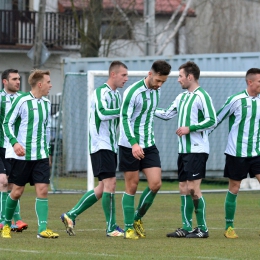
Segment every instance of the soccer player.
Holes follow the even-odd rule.
[[[122,88],[128,79],[128,73],[127,66],[123,63],[119,61],[114,61],[110,64],[109,71],[109,77],[106,83],[95,89],[90,109],[89,129],[89,149],[92,165],[94,177],[98,178],[98,185],[93,189],[84,194],[74,207],[67,212],[61,215],[61,219],[64,224],[69,235],[75,235],[74,228],[76,217],[93,205],[102,197],[102,205],[106,221],[106,235],[109,237],[117,237],[125,235],[123,231],[116,223],[115,204],[116,172],[117,162],[117,151],[118,147],[117,143],[118,137],[118,130],[121,101],[121,96],[117,88]]]
[[[12,180],[8,177],[10,173],[11,165],[10,159],[5,159],[6,149],[13,149],[8,139],[4,134],[3,128],[0,126],[0,218],[1,216],[0,225],[0,229],[2,229],[5,217],[5,209],[6,199],[12,188]],[[2,126],[5,117],[11,106],[13,102],[17,97],[21,95],[20,88],[20,78],[18,70],[12,69],[8,69],[3,72],[1,77],[4,88],[0,92],[0,109],[1,107],[0,116],[0,125]],[[20,214],[20,204],[18,200],[17,206],[14,213],[14,225],[11,225],[12,230],[20,232],[28,227],[28,224],[22,221]]]
[[[146,234],[143,225],[142,218],[151,206],[156,195],[161,186],[161,166],[159,154],[155,144],[153,124],[155,110],[159,102],[161,86],[167,79],[171,69],[170,64],[163,60],[157,60],[152,65],[147,77],[133,84],[126,89],[123,96],[123,101],[120,114],[119,156],[119,170],[124,172],[125,186],[125,191],[122,200],[123,214],[124,212],[125,236],[126,239],[132,239],[145,238]],[[137,188],[139,180],[139,170],[144,173],[148,182],[148,187],[143,191],[136,212],[134,209],[134,198]]]
[[[256,177],[260,183],[260,148],[259,150],[260,138],[259,132],[260,126],[260,100],[259,96],[260,92],[260,68],[251,68],[246,73],[246,78],[247,89],[230,96],[222,107],[217,113],[217,126],[227,118],[229,119],[229,130],[228,139],[225,151],[226,161],[224,171],[224,177],[229,178],[229,185],[224,204],[226,225],[224,235],[227,238],[233,239],[238,238],[233,225],[237,201],[237,195],[239,191],[241,182],[249,174],[251,178]]]
[[[4,238],[11,238],[10,232],[11,220],[19,199],[23,194],[26,183],[30,183],[31,185],[35,185],[36,196],[35,209],[38,220],[38,231],[37,238],[58,238],[58,234],[47,228],[48,210],[48,191],[50,175],[49,156],[50,126],[50,115],[51,105],[49,100],[44,97],[48,95],[51,88],[50,72],[47,70],[34,70],[30,75],[28,81],[31,87],[31,91],[16,98],[4,121],[4,130],[13,148],[13,155],[6,155],[6,158],[12,158],[12,168],[10,173],[10,177],[13,182],[13,187],[6,201],[6,207],[5,224],[3,228],[1,236]]]
[[[172,237],[201,238],[205,238],[209,237],[206,222],[205,208],[206,206],[204,198],[200,189],[202,178],[205,178],[206,164],[208,157],[209,151],[208,130],[216,125],[216,115],[211,98],[205,90],[200,87],[199,83],[200,69],[194,62],[189,61],[179,67],[179,73],[178,82],[185,91],[177,96],[168,109],[157,109],[155,115],[160,118],[167,120],[172,118],[178,114],[178,128],[176,131],[179,141],[178,172],[179,187],[181,199],[182,228],[179,228],[174,232],[167,234],[167,237]],[[198,226],[192,230],[192,216],[194,207]]]

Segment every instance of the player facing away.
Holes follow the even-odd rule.
[[[89,149],[94,177],[98,178],[98,185],[93,189],[84,194],[74,207],[67,212],[61,215],[61,219],[64,224],[69,235],[75,235],[74,228],[76,217],[82,213],[102,198],[102,206],[106,221],[106,235],[109,237],[116,237],[123,236],[125,232],[116,224],[115,199],[116,179],[117,157],[118,144],[117,146],[118,134],[119,118],[121,102],[121,96],[117,88],[122,88],[128,80],[128,73],[127,66],[123,63],[119,61],[114,61],[110,64],[109,71],[109,77],[107,82],[95,89],[90,109],[89,128]]]
[[[167,79],[171,69],[170,64],[163,60],[157,60],[152,65],[147,77],[133,84],[126,89],[123,95],[123,101],[120,114],[119,156],[119,170],[124,172],[125,186],[125,191],[123,195],[122,203],[124,218],[125,239],[131,239],[146,238],[146,233],[143,224],[142,218],[146,213],[152,204],[157,193],[161,186],[161,164],[158,150],[155,144],[153,124],[154,120],[154,113],[159,102],[161,86]],[[142,171],[146,177],[148,182],[148,186],[143,192],[140,198],[136,211],[134,205],[134,200],[139,180],[139,171]]]
[[[5,209],[6,199],[12,188],[12,182],[11,178],[8,178],[11,168],[11,163],[10,159],[5,159],[6,150],[9,149],[13,150],[13,149],[7,137],[5,136],[2,125],[5,117],[15,99],[22,94],[19,90],[20,90],[20,76],[17,69],[8,69],[3,72],[1,77],[4,88],[0,92],[0,146],[0,219],[0,229],[2,229],[4,225],[5,215]],[[13,218],[14,222],[15,223],[11,225],[11,229],[14,231],[20,232],[28,227],[28,224],[22,221],[20,213],[20,204],[18,200],[17,206],[15,210]]]
[[[206,167],[209,151],[208,130],[214,127],[216,123],[216,115],[211,98],[206,91],[199,86],[200,68],[193,62],[189,61],[179,67],[179,73],[178,82],[185,91],[177,96],[168,109],[157,109],[155,115],[161,119],[168,120],[178,115],[178,128],[176,131],[179,141],[178,172],[179,187],[181,199],[182,228],[179,228],[174,232],[167,234],[167,237],[203,238],[208,238],[208,229],[206,223],[206,218],[205,209],[206,205],[205,200],[200,189],[202,178],[205,178]],[[194,208],[198,226],[192,230],[192,217]]]
[[[229,119],[229,130],[228,139],[225,151],[226,159],[224,171],[224,177],[229,178],[229,185],[224,204],[225,212],[225,219],[226,223],[224,237],[234,239],[238,237],[234,229],[234,220],[237,202],[237,195],[239,191],[241,182],[249,174],[251,178],[256,177],[260,183],[260,148],[259,150],[260,138],[259,132],[260,126],[260,68],[251,68],[246,73],[246,80],[247,88],[227,98],[226,102],[217,113],[217,126],[227,118]]]
[[[44,96],[48,95],[51,88],[50,72],[47,70],[33,70],[29,77],[28,82],[31,87],[31,91],[20,96],[15,100],[4,121],[4,130],[10,142],[13,147],[13,151],[11,155],[6,154],[6,158],[12,158],[12,168],[10,173],[13,183],[13,187],[6,201],[6,209],[5,224],[3,228],[1,236],[4,238],[11,238],[10,232],[11,220],[18,202],[23,193],[27,182],[35,186],[36,195],[35,208],[38,221],[38,230],[37,238],[59,238],[58,234],[47,228],[48,212],[48,191],[50,175],[49,155],[50,129],[50,122],[51,102]]]

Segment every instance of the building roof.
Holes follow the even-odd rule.
[[[186,5],[182,3],[182,0],[156,0],[155,3],[155,14],[157,15],[162,14],[166,15],[170,15],[177,9],[179,5],[181,5],[180,14],[185,9]],[[124,10],[132,10],[139,13],[143,14],[144,8],[144,0],[137,0],[133,1],[125,0],[117,0],[118,5]],[[67,10],[71,10],[71,0],[58,0],[59,10],[60,12],[64,12]],[[89,0],[74,0],[74,6],[79,10],[83,8],[88,8]],[[114,9],[114,5],[112,0],[103,0],[103,8],[107,10]],[[190,8],[189,7],[188,13],[187,15],[191,17],[195,17],[196,15],[194,10]]]

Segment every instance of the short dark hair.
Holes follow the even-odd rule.
[[[159,60],[155,61],[152,65],[151,70],[152,70],[159,75],[166,75],[166,76],[170,74],[171,69],[171,65],[164,60]]]
[[[179,67],[179,70],[184,69],[186,77],[190,74],[192,74],[196,80],[198,80],[200,76],[200,70],[198,66],[195,62],[189,61],[183,64]]]
[[[253,68],[249,69],[246,73],[246,79],[248,75],[251,74],[260,74],[260,69],[258,68]]]
[[[9,78],[9,74],[12,73],[18,73],[18,70],[14,69],[8,69],[6,70],[2,73],[1,78],[2,80],[6,79],[7,81]]]
[[[111,74],[112,70],[117,69],[121,66],[125,68],[125,69],[129,69],[127,67],[123,62],[119,61],[114,61],[110,64],[109,69],[109,76]]]

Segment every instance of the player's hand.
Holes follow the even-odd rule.
[[[176,134],[180,137],[184,135],[186,135],[190,133],[189,127],[181,126],[183,127],[179,127],[176,131]]]
[[[17,143],[15,144],[14,144],[13,148],[16,155],[19,156],[24,156],[25,154],[25,150],[21,144]]]
[[[140,144],[134,144],[132,147],[132,153],[135,158],[139,160],[143,159],[144,157],[144,153],[143,149],[138,145]]]

